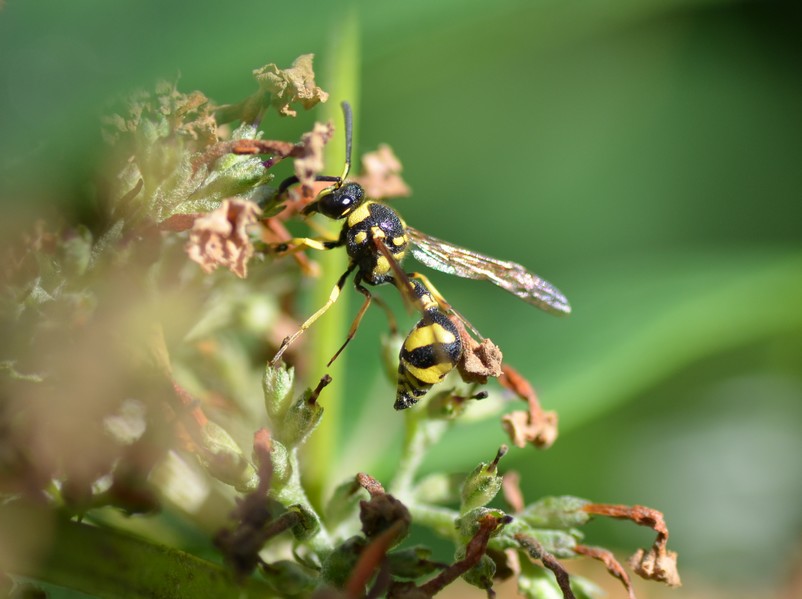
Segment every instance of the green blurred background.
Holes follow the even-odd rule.
[[[395,204],[413,226],[453,242],[527,265],[562,289],[575,307],[570,319],[549,318],[488,285],[432,274],[435,284],[535,385],[546,408],[560,411],[562,436],[550,451],[513,450],[503,465],[522,471],[525,495],[574,494],[605,502],[646,504],[665,511],[686,586],[671,597],[773,596],[802,565],[802,74],[802,11],[798,3],[670,0],[590,2],[543,0],[360,2],[179,2],[85,0],[72,2],[7,0],[0,13],[0,231],[4,236],[33,215],[62,212],[78,217],[86,212],[86,182],[99,154],[97,116],[110,98],[163,78],[178,79],[181,91],[199,89],[218,102],[237,101],[254,90],[249,71],[270,61],[286,67],[301,53],[315,52],[320,85],[336,93],[339,84],[327,60],[350,13],[359,27],[357,138],[362,151],[387,141],[401,158],[414,195]],[[348,350],[347,405],[341,419],[345,436],[372,434],[389,416],[391,389],[376,373],[376,340],[386,325],[377,310]],[[433,454],[426,468],[468,469],[505,439],[496,422],[457,428]],[[385,448],[356,457],[343,445],[347,471],[391,472],[399,441],[382,429]],[[589,542],[627,549],[650,542],[648,534],[631,526],[599,524],[589,526]],[[298,122],[283,122],[270,136],[295,138],[317,115],[305,113]]]

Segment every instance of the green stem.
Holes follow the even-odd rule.
[[[311,549],[322,558],[328,555],[334,549],[331,537],[324,525],[322,520],[310,501],[301,482],[300,469],[297,450],[291,450],[289,457],[291,475],[287,482],[276,495],[276,499],[285,506],[294,505],[300,505],[310,513],[314,514],[320,526],[319,532],[307,542]]]
[[[328,171],[332,174],[340,174],[345,160],[345,144],[342,125],[341,100],[349,100],[358,118],[358,98],[360,63],[359,23],[356,5],[352,4],[342,12],[342,21],[332,26],[332,38],[329,51],[325,58],[327,62],[323,87],[332,94],[324,109],[324,117],[337,124],[338,134],[332,142],[327,145],[325,157]],[[327,414],[305,448],[305,484],[312,502],[318,506],[323,505],[323,498],[334,481],[326,479],[330,473],[338,470],[334,466],[338,458],[340,424],[345,394],[345,356],[341,356],[328,370],[333,380],[321,398]],[[314,369],[325,365],[345,340],[348,317],[347,293],[342,293],[339,300],[310,332],[311,361]],[[328,298],[335,281],[347,267],[347,257],[343,249],[321,253],[319,260],[323,274],[312,295],[316,306],[323,305]],[[341,223],[329,220],[321,223],[333,239],[338,236]]]
[[[420,406],[420,409],[407,410],[405,416],[405,432],[401,458],[392,481],[389,487],[391,493],[402,500],[408,500],[413,487],[415,476],[429,448],[440,439],[449,427],[449,422],[428,419],[425,410],[425,406]]]
[[[129,536],[113,530],[77,523],[57,515],[47,508],[6,506],[0,509],[0,538],[17,543],[17,551],[12,563],[3,564],[7,572],[51,583],[95,596],[113,599],[225,597],[276,597],[266,584],[252,577],[238,584],[223,567],[180,551]]]
[[[404,504],[409,509],[412,519],[415,524],[428,528],[440,536],[455,542],[459,541],[455,524],[455,520],[459,517],[459,513],[454,510],[442,507],[416,503],[413,501],[407,500]]]

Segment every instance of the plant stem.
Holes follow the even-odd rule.
[[[340,174],[345,158],[345,145],[340,102],[345,99],[350,102],[358,119],[358,96],[360,64],[359,25],[356,5],[352,3],[342,13],[341,22],[332,26],[332,37],[326,65],[324,88],[332,92],[323,114],[337,125],[339,134],[326,148],[326,165],[331,174]],[[321,506],[325,495],[334,481],[328,480],[328,475],[337,470],[334,466],[338,458],[340,426],[345,393],[345,356],[341,356],[328,370],[333,380],[322,398],[327,413],[305,448],[304,472],[306,488],[313,504]],[[342,293],[339,300],[311,331],[310,348],[313,369],[326,364],[339,348],[346,336],[347,316],[347,293]],[[347,257],[343,249],[322,253],[319,260],[323,274],[313,293],[314,305],[323,305],[328,298],[335,281],[347,267]],[[338,236],[341,222],[326,220],[320,222],[333,239]]]
[[[425,407],[421,405],[421,409],[407,410],[405,414],[405,432],[401,458],[393,479],[389,487],[392,494],[403,500],[410,500],[409,495],[413,487],[415,475],[429,447],[440,439],[450,425],[447,421],[431,420],[427,418]]]
[[[322,520],[310,501],[301,483],[298,456],[297,450],[291,450],[289,458],[291,471],[292,473],[288,481],[276,495],[276,499],[285,506],[297,504],[302,506],[306,510],[314,514],[320,526],[320,531],[307,542],[311,549],[322,558],[331,553],[333,547],[330,535],[324,525]]]

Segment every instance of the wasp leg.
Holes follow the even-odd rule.
[[[284,353],[290,345],[337,301],[347,278],[356,267],[356,264],[351,264],[348,268],[341,276],[332,290],[329,298],[324,305],[308,318],[294,334],[284,339],[281,346],[271,361],[271,366],[276,366]]]
[[[329,361],[327,367],[331,365],[354,337],[363,317],[369,306],[373,297],[368,289],[361,285],[361,281],[358,273],[355,282],[355,287],[365,298],[365,299],[352,324],[349,330],[346,340]]]
[[[331,240],[312,238],[294,238],[284,242],[267,244],[267,251],[271,253],[282,254],[288,254],[300,251],[307,248],[319,250],[330,250],[341,246],[343,244],[338,240]]]
[[[398,332],[398,328],[397,321],[394,315],[389,307],[381,297],[377,296],[373,296],[373,300],[385,313],[388,320],[388,325],[390,329],[390,333],[395,336]]]

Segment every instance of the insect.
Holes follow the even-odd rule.
[[[347,102],[342,102],[346,134],[346,162],[342,176],[318,176],[318,180],[334,183],[317,195],[314,201],[303,209],[304,216],[318,213],[335,220],[345,220],[337,240],[314,238],[295,238],[272,248],[281,254],[306,248],[328,250],[345,246],[349,259],[348,267],[338,280],[325,304],[307,319],[295,333],[285,339],[273,359],[275,365],[290,345],[336,302],[349,276],[354,273],[354,287],[365,299],[351,326],[346,340],[330,361],[329,366],[354,336],[361,320],[372,300],[379,302],[365,285],[375,286],[390,283],[423,315],[407,336],[400,351],[395,409],[411,408],[434,384],[439,382],[458,364],[463,352],[459,330],[449,316],[456,316],[476,333],[475,329],[450,306],[423,274],[403,271],[401,265],[408,252],[429,268],[465,278],[489,281],[527,302],[555,315],[569,314],[571,309],[567,299],[556,287],[516,263],[498,260],[425,234],[407,225],[397,212],[386,204],[367,198],[361,184],[347,181],[351,159],[351,109]],[[298,180],[291,176],[280,185],[279,194]]]

